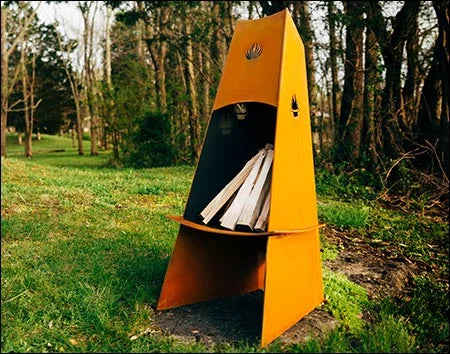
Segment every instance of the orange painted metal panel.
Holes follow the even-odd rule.
[[[301,229],[318,223],[315,187],[313,157],[305,57],[303,44],[287,9],[285,17],[277,116],[273,169],[271,191],[271,206],[268,226],[269,230],[280,229]],[[294,324],[323,301],[323,292],[318,229],[299,235],[277,236],[269,237],[266,258],[266,275],[263,322],[261,345],[265,346]],[[299,111],[294,115],[292,103],[294,98],[297,102]]]
[[[257,20],[240,20],[236,25],[214,103],[213,110],[238,102],[260,102],[276,106],[278,98],[278,89],[281,65],[280,65],[282,49],[283,26],[285,14],[282,12]],[[245,55],[253,43],[261,45],[261,55],[254,59],[248,60]]]
[[[270,216],[268,226],[268,230],[286,229],[301,229],[311,225],[317,225],[317,212],[314,173],[313,156],[308,95],[305,57],[303,44],[287,9],[284,13],[286,19],[284,27],[282,66],[281,72],[277,116],[271,192],[271,201]],[[298,102],[299,108],[298,116],[294,117],[291,107],[294,94]]]
[[[158,303],[158,310],[166,309],[221,297],[242,294],[263,288],[265,269],[265,254],[267,237],[249,238],[231,238],[224,236],[214,235],[181,225],[165,278]]]
[[[307,314],[323,301],[322,279],[318,231],[314,230],[300,235],[276,236],[269,237],[266,256],[266,276],[264,296],[263,322],[261,340],[261,346],[265,346],[276,338]]]

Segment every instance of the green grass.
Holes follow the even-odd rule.
[[[245,344],[224,343],[210,349],[198,343],[184,344],[158,333],[130,341],[129,337],[153,325],[154,310],[177,232],[178,226],[164,217],[168,214],[182,214],[194,171],[192,166],[135,170],[106,168],[110,152],[101,152],[99,156],[78,156],[69,139],[43,135],[43,140],[34,143],[35,154],[31,160],[23,158],[23,147],[16,144],[14,136],[8,136],[8,157],[2,160],[2,236],[1,349],[5,352],[206,352],[359,352],[444,351],[448,346],[448,285],[425,276],[416,280],[416,286],[410,301],[371,303],[363,289],[342,275],[324,268],[324,284],[326,303],[321,307],[339,321],[339,327],[321,339],[313,339],[308,342],[284,347],[277,341],[265,349]],[[380,209],[372,202],[349,203],[331,195],[342,187],[330,186],[331,193],[319,196],[319,216],[322,221],[345,230],[357,230],[371,239],[382,238],[384,247],[415,253],[445,274],[449,256],[430,257],[429,251],[441,252],[447,246],[445,233],[449,227],[442,223]],[[321,235],[322,261],[333,260],[340,250]],[[371,313],[374,321],[367,324],[361,315],[365,311]],[[67,150],[61,153],[45,153],[59,147]]]
[[[66,350],[75,350],[68,340],[75,338],[83,351],[114,351],[117,342],[129,343],[127,333],[132,333],[149,321],[150,306],[156,303],[177,228],[175,224],[166,220],[164,214],[181,214],[192,172],[192,167],[138,171],[86,170],[58,167],[45,167],[33,161],[22,161],[7,158],[2,165],[2,317],[2,338],[17,338],[17,342],[3,341],[3,351],[35,351],[46,350],[47,341],[53,348],[60,347]],[[166,195],[141,195],[135,192],[142,185],[158,185],[162,179],[179,187]],[[86,333],[96,334],[96,338],[88,337]]]
[[[321,260],[322,262],[329,261],[336,259],[340,251],[341,247],[340,247],[329,242],[322,232],[320,235],[321,255]]]
[[[441,222],[437,222],[431,218],[421,217],[411,213],[407,214],[393,211],[389,211],[382,208],[378,208],[370,215],[370,233],[374,239],[382,240],[388,243],[383,247],[391,247],[392,244],[397,245],[393,251],[397,255],[402,255],[438,265],[444,276],[448,276],[449,229],[448,225]]]
[[[436,351],[446,351],[442,343],[448,342],[449,336],[449,305],[448,286],[425,277],[417,277],[415,280],[416,286],[414,291],[412,300],[407,303],[402,303],[398,311],[399,314],[409,317],[413,328],[419,343],[425,343],[425,351],[429,352]]]
[[[330,225],[345,228],[351,228],[360,229],[364,228],[367,224],[368,217],[371,209],[361,203],[351,203],[330,200],[318,202],[318,210],[319,218]]]
[[[87,169],[98,168],[102,168],[111,156],[111,152],[99,150],[99,155],[94,157],[90,156],[90,141],[83,141],[84,152],[83,156],[78,155],[78,151],[77,147],[72,147],[72,140],[68,138],[53,135],[41,134],[41,141],[36,141],[33,135],[32,147],[33,155],[33,160],[47,166],[57,166],[69,168],[71,167]],[[19,159],[26,159],[24,155],[24,144],[20,145],[17,142],[17,134],[7,134],[7,156]],[[48,152],[52,150],[61,150],[64,149],[64,152]]]
[[[326,267],[323,273],[325,298],[326,302],[324,306],[324,309],[331,313],[333,317],[339,320],[340,324],[352,334],[360,333],[363,327],[363,323],[361,319],[364,306],[367,306],[368,302],[366,291],[360,286],[348,280],[348,278],[341,274],[329,271]]]

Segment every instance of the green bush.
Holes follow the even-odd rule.
[[[155,111],[147,111],[138,123],[138,127],[132,138],[133,145],[125,156],[126,163],[138,168],[145,168],[169,166],[173,164],[174,160],[174,150],[170,142],[171,126],[167,114]]]

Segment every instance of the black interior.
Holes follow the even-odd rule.
[[[224,107],[213,112],[197,168],[184,214],[185,219],[202,224],[200,213],[206,206],[220,191],[244,166],[246,162],[268,143],[274,144],[276,116],[276,106],[253,102],[245,104],[248,112],[244,120],[239,120],[234,112],[234,105]],[[207,226],[217,227],[221,213],[220,212],[209,222]]]

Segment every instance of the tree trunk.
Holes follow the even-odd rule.
[[[36,7],[29,6],[29,4],[25,4],[23,8],[28,12],[22,22],[19,22],[18,34],[9,46],[7,46],[8,35],[6,26],[9,13],[9,9],[2,7],[1,14],[1,129],[0,127],[1,135],[1,156],[6,156],[6,134],[8,111],[8,101],[10,93],[10,85],[14,87],[14,83],[9,83],[9,73],[8,68],[10,55],[13,53],[18,44],[23,40],[23,37],[29,26],[35,16],[40,5],[40,1]]]
[[[32,137],[34,122],[35,122],[34,113],[37,106],[36,104],[35,106],[35,94],[36,72],[36,57],[34,53],[31,55],[32,59],[32,73],[31,82],[29,82],[30,115],[31,129],[31,135]],[[36,133],[37,141],[41,141],[41,136],[38,127],[37,135]],[[30,147],[30,152],[31,150],[31,145]],[[38,103],[39,104],[40,100]]]
[[[199,116],[197,106],[197,94],[195,86],[195,77],[193,61],[193,54],[192,43],[190,37],[191,33],[190,24],[185,22],[185,28],[187,37],[186,44],[186,72],[188,92],[189,122],[190,139],[191,149],[191,154],[192,162],[196,162],[198,159],[200,151],[200,131]]]
[[[167,110],[166,80],[165,64],[165,60],[167,52],[167,44],[164,40],[158,45],[155,44],[154,40],[147,40],[147,45],[149,50],[153,65],[154,69],[155,81],[155,87],[157,102],[157,109],[163,112]]]
[[[33,123],[30,116],[29,95],[28,86],[29,86],[28,82],[28,78],[25,60],[25,47],[26,46],[22,45],[20,62],[22,73],[21,71],[22,79],[22,91],[24,107],[25,131],[25,157],[30,158],[32,157],[32,135]]]
[[[213,2],[213,9],[212,9],[214,16],[221,25],[214,26],[213,37],[213,57],[217,59],[220,73],[221,72],[225,63],[226,57],[226,42],[224,32],[224,15],[221,6],[221,2]]]
[[[89,34],[89,56],[88,60],[89,66],[89,71],[88,71],[90,80],[89,84],[92,97],[91,103],[92,105],[91,109],[92,113],[91,118],[91,156],[95,156],[98,155],[98,147],[101,146],[99,131],[100,129],[99,120],[98,97],[96,83],[95,73],[94,71],[95,69],[92,62],[94,45],[93,41],[94,25],[95,16],[97,9],[98,3],[95,3],[95,7],[93,12],[91,24],[89,27],[88,36]]]
[[[32,158],[32,134],[30,131],[26,131],[25,134],[25,157],[30,158]]]
[[[111,76],[111,38],[110,23],[112,15],[112,11],[110,7],[106,5],[106,11],[107,13],[106,18],[105,39],[105,50],[106,82],[108,86],[108,88],[111,88],[112,83]]]
[[[340,89],[338,79],[337,56],[337,47],[335,21],[336,23],[336,13],[335,5],[333,1],[328,1],[328,17],[329,31],[330,53],[330,64],[332,84],[331,96],[332,100],[332,115],[329,117],[334,121],[333,127],[339,126],[339,119],[338,96]],[[336,135],[337,131],[332,132],[333,140],[337,140]]]
[[[143,21],[141,20],[140,19],[136,25],[136,38],[137,42],[136,51],[138,60],[141,65],[145,65],[144,47],[143,43],[144,37],[144,31],[145,25]]]
[[[91,151],[90,156],[94,156],[98,155],[98,113],[96,104],[97,104],[95,101],[96,99],[94,90],[91,90],[90,108],[91,116],[91,128],[90,126],[91,141],[90,148],[91,146]]]
[[[154,72],[157,109],[162,112],[167,112],[166,75],[165,65],[168,46],[165,37],[167,31],[166,28],[170,19],[171,9],[167,6],[163,6],[151,12],[151,16],[146,16],[143,18],[144,24],[142,28],[144,32],[145,41],[148,49],[153,66]],[[145,12],[144,2],[138,0],[137,5],[138,11]]]
[[[370,162],[371,168],[375,168],[377,161],[375,133],[375,93],[377,81],[377,58],[376,39],[374,33],[368,27],[366,31],[365,48],[365,64],[364,87],[364,122],[362,131],[363,133],[363,138],[362,140],[363,144],[366,148],[366,153]]]
[[[167,50],[167,43],[163,40],[160,47],[160,52],[158,60],[157,71],[157,82],[159,83],[159,87],[157,88],[158,92],[159,100],[159,104],[161,111],[165,112],[167,109],[167,105],[166,82],[166,74],[165,65]]]
[[[402,91],[405,114],[405,123],[409,131],[417,118],[417,98],[415,95],[417,91],[419,70],[418,65],[418,49],[419,45],[418,22],[416,17],[408,34],[406,42],[407,66],[407,74],[405,83]]]
[[[78,88],[78,81],[75,75],[69,72],[68,64],[64,61],[64,69],[70,84],[72,95],[76,110],[76,130],[78,145],[78,155],[84,155],[83,138],[83,124],[80,104],[81,100],[81,95]],[[57,38],[60,51],[64,51],[59,34],[57,32]]]
[[[189,133],[186,133],[186,129],[189,125],[189,122],[185,122],[185,117],[189,117],[189,112],[184,101],[180,100],[177,104],[177,114],[180,122],[176,124],[177,130],[176,135],[185,137],[187,138],[182,139],[182,146],[179,147],[183,151],[187,151],[191,149],[187,145],[190,144]],[[177,52],[178,69],[182,87],[184,93],[187,94],[188,90],[184,70],[184,66],[179,52]]]
[[[450,93],[449,88],[449,50],[448,46],[449,24],[449,1],[433,1],[433,5],[438,19],[439,32],[438,39],[437,55],[439,64],[439,69],[441,81],[442,94],[440,122],[440,142],[438,146],[439,150],[439,158],[441,159],[444,171],[447,176],[449,176],[450,166],[449,155],[450,151],[449,142],[449,97]]]
[[[363,13],[361,6],[357,2],[349,1],[344,1],[345,10],[349,20],[346,33],[346,52],[345,69],[344,86],[341,107],[339,130],[340,142],[339,151],[340,158],[354,162],[359,158],[360,152],[361,134],[363,119],[363,99],[364,77],[362,60],[363,38],[363,28],[361,24]]]
[[[80,100],[78,96],[75,100],[76,100],[76,117],[77,121],[76,126],[77,130],[78,150],[78,154],[80,155],[84,155],[83,136],[83,126],[81,114]]]
[[[113,133],[112,139],[113,137],[113,157],[115,161],[118,161],[119,159],[119,135],[117,129],[113,129]]]
[[[151,18],[146,17],[145,20],[146,42],[153,65],[155,78],[155,87],[157,102],[157,109],[163,112],[167,111],[166,75],[165,65],[168,48],[167,42],[164,37],[167,31],[166,28],[170,18],[171,9],[163,6],[155,11],[154,16]],[[143,3],[139,1],[138,5],[140,10],[143,10]]]
[[[209,58],[205,56],[204,59],[204,72],[207,78],[203,80],[203,95],[204,117],[204,121],[207,123],[209,119],[210,115],[210,97],[209,99],[210,91],[210,76],[211,78],[210,71],[211,73],[210,67],[210,63]]]
[[[84,82],[85,86],[85,94],[86,102],[90,117],[91,124],[90,129],[90,135],[91,145],[90,143],[91,156],[98,155],[97,117],[98,115],[96,97],[94,76],[92,64],[93,50],[93,26],[95,15],[95,11],[92,17],[92,23],[89,22],[89,17],[91,13],[90,9],[91,3],[84,3],[86,4],[79,5],[84,23],[84,29],[83,38],[84,44],[85,78]]]
[[[199,63],[199,67],[201,68],[204,77],[202,81],[203,101],[201,106],[202,118],[204,124],[207,124],[210,115],[209,108],[209,96],[210,86],[209,82],[210,76],[210,65],[209,60],[207,56],[202,54],[202,50],[199,50],[198,53]],[[203,46],[200,48],[203,49]]]
[[[18,132],[18,144],[21,145],[23,144],[22,133],[23,132]]]
[[[106,111],[103,115],[108,123],[108,127],[103,123],[103,146],[105,150],[109,150],[108,141],[109,130],[115,128],[115,113],[113,107],[114,107],[112,87],[111,68],[111,25],[112,9],[106,5],[106,10],[107,14],[106,18],[105,39],[105,58],[107,91],[106,96],[106,100],[104,99],[106,106]]]
[[[8,77],[8,61],[9,57],[6,46],[7,39],[6,24],[8,13],[7,9],[2,9],[1,20],[1,156],[6,156],[6,131],[7,125],[8,103],[8,84],[9,86]]]
[[[294,4],[294,20],[295,22],[304,44],[306,64],[307,71],[308,91],[311,119],[313,121],[316,114],[317,98],[316,80],[315,75],[316,71],[314,57],[314,51],[313,44],[314,36],[311,25],[311,17],[309,7],[307,1],[296,1]]]
[[[76,146],[76,124],[73,124],[71,132],[72,142],[72,148],[75,148]]]
[[[385,80],[385,86],[382,99],[381,122],[381,132],[378,133],[382,141],[382,148],[386,157],[396,157],[403,152],[403,142],[404,138],[402,128],[406,128],[404,108],[402,100],[401,81],[401,71],[403,56],[403,50],[409,31],[414,28],[413,24],[416,20],[420,9],[420,1],[405,1],[401,9],[396,15],[393,22],[393,29],[391,34],[388,33],[386,21],[382,14],[382,10],[378,1],[368,1],[369,6],[370,16],[375,20],[369,23],[377,38],[378,43],[380,46],[386,69]]]

